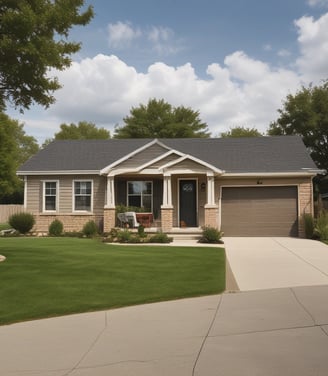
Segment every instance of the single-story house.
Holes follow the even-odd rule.
[[[47,232],[49,224],[56,218],[62,220],[65,231],[79,231],[88,220],[93,220],[107,232],[117,224],[115,209],[117,205],[140,207],[149,214],[152,224],[165,232],[172,232],[178,228],[200,228],[205,225],[220,228],[226,236],[303,236],[302,213],[313,213],[312,179],[319,171],[309,155],[300,137],[296,136],[277,136],[272,137],[230,138],[140,139],[76,140],[54,141],[21,166],[18,173],[25,181],[24,205],[27,210],[35,215],[37,232]]]

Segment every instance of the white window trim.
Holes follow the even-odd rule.
[[[92,214],[93,212],[94,191],[94,184],[93,179],[74,179],[72,183],[72,205],[73,203],[72,212],[75,213],[85,213]],[[90,211],[86,210],[76,210],[75,207],[75,183],[77,182],[91,182],[91,203]]]
[[[129,197],[130,195],[128,190],[129,186],[129,183],[138,182],[151,183],[151,212],[153,212],[153,194],[154,196],[153,187],[153,181],[151,180],[138,180],[134,179],[136,180],[128,180],[126,184],[126,189],[127,199],[126,197],[127,206],[129,206]],[[132,194],[131,195],[132,197]]]
[[[57,213],[59,210],[59,180],[45,180],[43,181],[42,182],[43,186],[42,193],[42,212],[47,213]],[[45,189],[46,183],[56,183],[56,210],[46,210],[45,204],[46,200],[45,199],[46,195],[45,194],[46,190]]]

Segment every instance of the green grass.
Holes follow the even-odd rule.
[[[5,262],[0,263],[0,325],[26,320],[133,305],[143,303],[220,293],[225,289],[225,253],[221,248],[199,247],[133,246],[108,245],[95,240],[64,238],[0,238],[0,254],[6,256]]]
[[[0,231],[8,229],[12,228],[11,227],[8,223],[0,223]]]

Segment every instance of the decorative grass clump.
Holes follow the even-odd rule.
[[[208,243],[219,244],[223,244],[222,238],[223,234],[222,232],[217,229],[218,228],[207,226],[205,226],[201,229],[203,230],[201,239],[198,241],[201,243]]]
[[[304,225],[305,235],[307,239],[312,239],[314,236],[315,222],[313,217],[312,214],[308,213],[304,213],[303,216],[303,221]]]
[[[327,241],[328,239],[328,212],[326,211],[322,211],[317,218],[315,222],[315,226],[314,233],[318,236],[321,241]]]
[[[25,212],[20,212],[22,213],[17,213],[10,216],[9,221],[10,226],[11,226],[17,231],[22,234],[26,234],[31,231],[35,223],[35,220],[33,215],[29,213]]]

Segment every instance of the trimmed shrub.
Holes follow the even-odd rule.
[[[9,224],[16,230],[21,234],[25,234],[29,232],[33,227],[35,223],[35,220],[33,215],[29,213],[23,212],[19,213],[17,213],[10,216],[9,220]]]
[[[126,229],[124,230],[122,230],[118,231],[117,235],[117,239],[119,242],[128,243],[130,240],[132,235],[131,232]]]
[[[328,212],[322,211],[316,220],[315,227],[315,234],[319,236],[319,238],[321,241],[326,240],[328,240]]]
[[[63,232],[63,224],[60,220],[56,219],[49,225],[48,233],[49,231],[49,235],[54,236],[61,236]]]
[[[150,243],[169,243],[173,241],[173,238],[168,236],[166,233],[158,232],[158,233],[150,237],[149,240]]]
[[[305,235],[307,239],[312,239],[314,235],[314,230],[315,226],[314,219],[312,215],[308,213],[304,213],[303,216],[303,221],[304,225]]]
[[[223,233],[217,229],[218,228],[207,226],[202,227],[203,231],[201,239],[200,238],[199,242],[204,243],[213,243],[222,244],[223,242],[221,239],[223,235]]]
[[[147,236],[145,232],[145,229],[143,225],[139,225],[138,230],[138,234],[140,238],[145,238]]]
[[[82,232],[86,237],[92,238],[90,237],[95,237],[98,233],[98,228],[96,224],[93,220],[89,220],[83,227]]]

